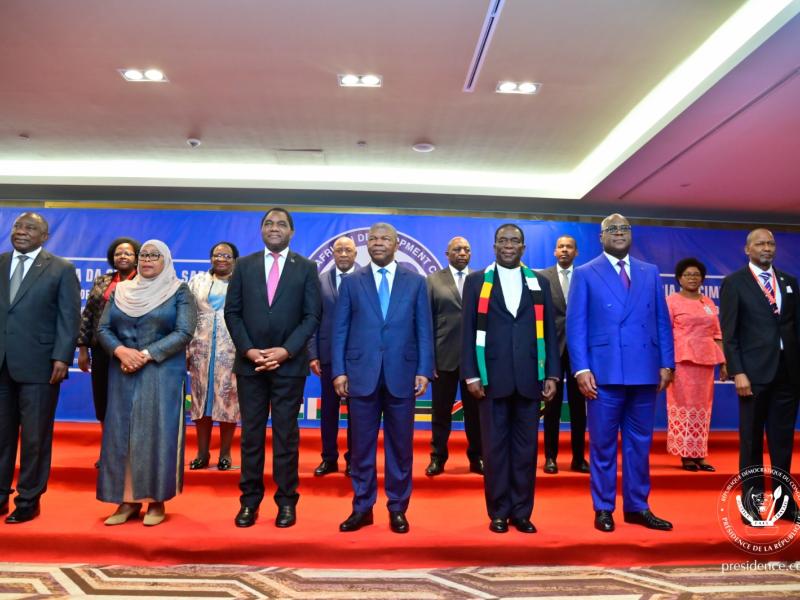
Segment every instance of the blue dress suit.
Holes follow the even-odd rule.
[[[337,270],[335,266],[319,276],[322,305],[322,310],[319,328],[309,341],[308,346],[309,361],[319,360],[321,371],[320,379],[321,387],[321,428],[322,451],[321,456],[323,460],[334,462],[338,460],[338,451],[337,440],[339,423],[340,399],[333,386],[331,372],[332,357],[331,348],[331,339],[335,307],[339,295],[336,285]],[[348,463],[350,459],[349,452],[351,431],[348,419],[347,435],[348,439],[345,459]],[[347,277],[356,273],[343,276],[342,282]]]
[[[623,482],[623,511],[636,512],[647,510],[650,487],[649,462],[660,368],[674,368],[673,337],[663,290],[656,266],[630,257],[630,289],[626,290],[617,272],[604,253],[575,270],[569,292],[566,326],[567,340],[573,374],[587,369],[593,373],[598,389],[598,398],[586,401],[590,447],[591,491],[595,510],[614,511],[616,498],[617,444],[618,431],[622,431]]]
[[[532,297],[520,269],[519,276],[523,279],[519,307],[515,316],[506,307],[500,276],[495,275],[488,308],[485,350],[488,384],[485,388],[486,397],[479,401],[482,444],[485,473],[484,482],[487,511],[490,518],[530,519],[533,510],[539,423],[539,407],[542,396],[542,382],[538,380],[538,360],[535,319]],[[485,271],[469,273],[464,284],[461,375],[467,380],[480,377],[476,355],[477,314],[479,297]],[[544,307],[545,377],[556,379],[560,376],[560,354],[549,283],[545,277],[536,274],[541,289]]]
[[[405,512],[411,495],[415,396],[415,376],[422,375],[432,379],[433,367],[432,323],[425,278],[398,265],[395,272],[386,319],[382,316],[372,265],[368,266],[342,280],[335,311],[332,339],[332,378],[347,374],[350,394],[349,414],[351,425],[351,469],[354,492],[353,511],[368,512],[376,502],[377,492],[376,451],[381,414],[384,420],[385,471],[385,486],[388,510]]]

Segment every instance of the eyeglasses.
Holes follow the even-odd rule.
[[[701,273],[691,272],[684,272],[680,277],[685,278],[702,279],[703,277]]]
[[[234,258],[232,254],[222,253],[217,253],[219,254],[214,254],[212,255],[212,259],[217,260],[230,260]]]
[[[139,258],[140,262],[155,262],[162,258],[162,254],[158,253],[140,253]]]
[[[631,232],[632,228],[630,225],[612,225],[602,230],[605,233],[613,234],[620,233],[626,233]]]
[[[119,252],[115,252],[113,256],[115,257],[113,258],[123,257],[130,258],[135,256],[135,253],[128,251],[121,251]]]

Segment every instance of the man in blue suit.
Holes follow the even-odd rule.
[[[507,533],[509,520],[519,532],[531,534],[537,531],[530,519],[533,510],[540,402],[553,400],[560,371],[560,355],[549,281],[520,262],[525,249],[523,232],[516,224],[505,224],[496,229],[494,246],[497,261],[482,271],[471,273],[464,283],[461,375],[466,379],[468,391],[478,400],[484,464],[484,487],[490,530],[496,533]]]
[[[623,478],[623,509],[625,522],[639,524],[652,529],[671,530],[673,524],[655,516],[649,509],[648,498],[650,490],[649,462],[657,394],[671,382],[674,365],[673,335],[657,266],[629,257],[632,235],[629,221],[620,214],[612,214],[602,221],[600,237],[604,252],[588,263],[575,269],[568,298],[566,328],[571,365],[580,391],[587,399],[587,414],[590,437],[590,476],[596,528],[607,533],[614,530],[613,512],[615,507],[617,470],[617,437],[621,429],[624,473]]]
[[[373,522],[372,509],[377,497],[376,449],[381,416],[384,422],[385,483],[391,530],[397,533],[405,533],[410,529],[405,514],[411,495],[415,398],[423,394],[433,373],[433,352],[432,323],[425,278],[399,266],[394,258],[398,245],[397,231],[390,224],[378,223],[369,228],[367,244],[371,263],[343,281],[335,311],[332,339],[332,372],[334,388],[340,397],[349,397],[349,416],[351,424],[351,472],[354,494],[352,514],[340,525],[340,531],[355,531]]]
[[[320,378],[321,388],[321,419],[320,428],[322,445],[321,462],[315,470],[314,475],[319,477],[338,471],[338,446],[337,441],[339,425],[340,398],[334,390],[331,374],[331,335],[335,306],[339,295],[338,290],[344,278],[352,274],[356,268],[355,262],[357,254],[355,243],[350,237],[340,236],[333,244],[334,267],[319,276],[322,302],[322,314],[319,328],[308,343],[309,364],[311,371]],[[346,464],[345,475],[350,476],[350,428],[348,419],[347,436],[347,450],[344,456]]]

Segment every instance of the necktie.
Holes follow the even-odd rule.
[[[25,255],[18,255],[18,263],[10,279],[9,292],[9,299],[10,303],[14,301],[16,295],[21,285],[24,275],[24,263],[29,257]]]
[[[561,285],[565,301],[568,297],[569,288],[570,284],[569,275],[569,271],[566,269],[561,269]]]
[[[346,272],[342,272],[337,274],[336,283],[336,288],[338,292],[340,286],[343,279],[347,274]]]
[[[762,280],[763,287],[767,291],[770,304],[774,314],[779,315],[780,311],[777,305],[777,302],[773,286],[772,285],[772,274],[767,272],[763,272],[758,275]]]
[[[625,268],[625,264],[626,264],[624,260],[620,260],[617,264],[620,268],[620,274],[619,272],[620,279],[626,291],[630,289],[631,282]]]
[[[377,270],[381,275],[381,279],[379,284],[378,293],[380,305],[383,317],[385,319],[387,314],[390,298],[390,293],[388,281],[386,274],[388,269],[384,268],[381,268]]]
[[[458,271],[457,274],[457,280],[456,280],[458,292],[460,297],[464,297],[463,296],[464,274],[463,271]]]
[[[279,277],[280,279],[279,262],[280,254],[278,253],[271,252],[270,255],[274,259],[268,275],[267,286],[268,304],[271,306],[278,285]]]

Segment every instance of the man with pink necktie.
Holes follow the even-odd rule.
[[[279,510],[274,525],[283,528],[295,525],[297,505],[299,432],[297,418],[309,369],[306,347],[320,320],[321,306],[319,282],[315,263],[289,250],[289,243],[294,233],[292,216],[284,208],[271,208],[263,217],[260,229],[266,249],[239,259],[230,283],[225,308],[225,320],[237,351],[233,370],[237,377],[242,425],[241,446],[240,509],[235,519],[236,527],[248,527],[255,524],[264,494],[265,430],[267,419],[271,413],[273,438],[273,479],[277,488],[274,498]]]

